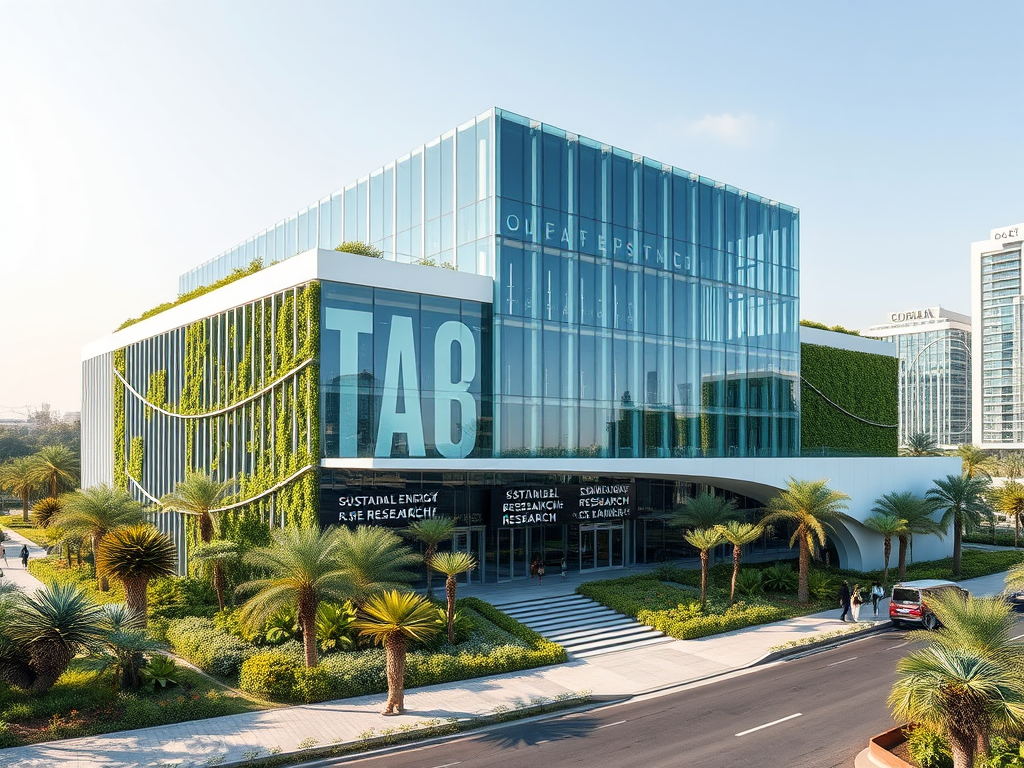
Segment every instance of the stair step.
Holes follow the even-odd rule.
[[[600,629],[586,632],[576,632],[565,635],[553,634],[546,636],[549,640],[564,645],[610,638],[625,638],[653,634],[662,635],[658,630],[642,625],[635,625],[624,627],[620,626]]]
[[[554,620],[543,622],[535,622],[525,624],[532,629],[543,634],[550,632],[575,628],[600,627],[617,621],[619,617],[615,614],[597,614],[579,618]]]
[[[579,658],[583,658],[623,650],[630,650],[642,647],[670,642],[673,638],[665,636],[636,642],[622,647],[602,648],[592,650],[576,651],[572,652],[574,657]]]
[[[555,597],[539,597],[531,599],[499,603],[493,603],[493,606],[503,611],[510,609],[563,602],[595,602],[588,598],[581,595],[572,594]]]
[[[604,614],[621,615],[602,606],[593,606],[571,611],[554,611],[541,614],[521,615],[512,617],[524,623],[534,622],[539,623],[560,620],[584,619],[597,614]]]
[[[535,601],[530,601],[526,603],[514,603],[496,606],[495,607],[507,613],[516,612],[534,612],[552,608],[569,608],[576,606],[589,604],[593,604],[596,602],[591,600],[577,596],[573,596],[565,598]]]

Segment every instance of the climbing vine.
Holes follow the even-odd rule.
[[[126,457],[126,428],[125,395],[124,387],[118,377],[114,375],[113,386],[114,402],[113,407],[114,425],[114,453],[113,480],[115,488],[127,491]],[[126,375],[126,357],[124,348],[113,352],[113,364],[116,372],[122,376]]]
[[[128,466],[128,472],[129,476],[138,482],[142,481],[144,465],[144,440],[140,435],[132,438],[129,451]]]
[[[167,406],[167,369],[161,369],[150,374],[147,390],[146,398],[148,402],[155,406],[163,408]],[[145,411],[145,416],[147,420],[151,418],[153,411],[152,407],[146,406]]]

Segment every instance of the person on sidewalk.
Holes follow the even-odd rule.
[[[20,554],[21,559],[23,566],[26,570],[30,554],[27,545],[23,545]]]
[[[878,606],[879,602],[884,596],[884,591],[879,581],[874,581],[871,590],[871,596],[873,608],[873,614],[876,618],[878,615]]]
[[[539,585],[542,585],[545,572],[545,566],[542,561],[538,566],[537,571],[538,581]]]
[[[531,579],[537,576],[540,563],[538,558],[534,557],[531,563],[530,568],[530,575]]]
[[[852,590],[850,603],[851,607],[851,614],[852,618],[855,623],[859,622],[859,615],[863,599],[861,593],[859,584],[855,584]]]
[[[9,565],[7,559],[7,552],[6,547],[0,545],[0,556],[3,560],[5,565]]]
[[[567,579],[567,565],[565,557],[563,557],[560,564],[561,570],[560,577],[563,582]]]
[[[846,615],[850,612],[851,606],[851,594],[848,582],[844,580],[842,583],[839,594],[840,607],[843,609],[839,620],[846,622]]]

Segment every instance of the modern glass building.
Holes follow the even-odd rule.
[[[900,361],[899,380],[899,445],[905,445],[911,435],[923,433],[933,438],[940,447],[951,448],[971,441],[971,317],[938,307],[889,312],[886,323],[872,326],[862,334],[894,343]]]
[[[82,482],[115,482],[142,499],[159,499],[190,471],[205,471],[234,485],[224,514],[228,526],[244,527],[250,515],[279,526],[290,521],[404,526],[417,517],[452,514],[460,525],[456,544],[479,555],[484,579],[519,577],[535,554],[579,568],[611,567],[667,557],[683,549],[678,531],[666,529],[665,512],[711,480],[670,470],[680,460],[799,456],[799,212],[790,206],[495,108],[343,188],[180,277],[181,294],[222,281],[258,260],[263,268],[120,331],[86,349],[82,440],[90,446]],[[379,247],[380,259],[333,250],[346,241]],[[750,506],[741,483],[735,495]]]
[[[1021,252],[1024,241],[1024,223],[992,230],[989,239],[971,243],[973,335],[973,385],[975,396],[973,412],[973,442],[985,448],[1024,448],[1024,360],[1021,355],[1024,344],[1024,329],[1022,325]]]

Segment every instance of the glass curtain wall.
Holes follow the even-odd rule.
[[[1020,374],[1021,366],[1021,253],[1019,250],[984,254],[981,259],[982,301],[982,442],[1024,443],[1023,402]]]
[[[179,294],[213,283],[258,260],[268,265],[313,248],[333,249],[343,242],[358,241],[379,247],[387,260],[443,267],[485,275],[493,275],[493,114],[489,111],[386,165],[179,277]]]
[[[545,455],[639,457],[700,456],[775,456],[799,454],[798,394],[799,354],[798,325],[798,211],[670,166],[498,110],[496,114],[497,212],[498,237],[495,280],[495,451],[502,457]]]
[[[958,445],[970,441],[971,426],[970,377],[970,341],[968,332],[956,329],[945,329],[933,331],[901,335],[894,338],[900,360],[900,445],[906,444],[909,436],[920,433],[931,435],[939,445]]]

